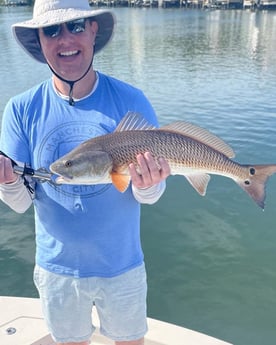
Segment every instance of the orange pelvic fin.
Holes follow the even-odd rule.
[[[130,181],[130,177],[129,175],[125,175],[114,172],[112,172],[111,175],[111,179],[114,186],[115,186],[117,190],[123,193],[124,192],[125,192],[129,185]]]

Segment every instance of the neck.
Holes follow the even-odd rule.
[[[79,99],[84,97],[89,94],[92,90],[95,84],[96,80],[96,75],[95,71],[91,68],[89,72],[80,80],[75,82],[73,88],[73,95],[72,93],[73,98]],[[55,75],[53,75],[53,79],[55,87],[56,87],[57,91],[63,95],[68,96],[68,95],[70,91],[70,84],[60,79]]]

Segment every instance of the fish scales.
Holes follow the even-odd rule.
[[[212,149],[209,147],[177,133],[159,130],[149,130],[145,131],[141,130],[139,131],[128,131],[107,135],[103,137],[94,138],[102,150],[108,152],[112,158],[113,164],[113,170],[117,170],[118,168],[123,166],[127,167],[130,163],[134,162],[137,164],[136,156],[140,153],[149,152],[155,157],[157,162],[159,157],[163,157],[168,161],[173,175],[184,169],[201,169],[205,171],[222,172],[230,174],[239,172],[239,175],[243,169],[221,153]]]
[[[166,159],[170,166],[172,175],[183,175],[199,194],[205,195],[211,173],[231,178],[262,208],[264,208],[266,183],[269,177],[276,172],[276,164],[257,165],[245,164],[240,164],[231,159],[234,155],[233,150],[222,140],[204,129],[194,125],[180,121],[170,124],[158,129],[147,123],[141,115],[129,112],[122,120],[114,132],[90,139],[80,145],[67,154],[51,164],[50,169],[53,173],[59,175],[55,183],[76,184],[95,184],[112,183],[120,192],[124,192],[129,186],[130,178],[128,167],[130,163],[134,163],[139,173],[137,155],[149,152],[153,155],[157,163],[160,157]]]

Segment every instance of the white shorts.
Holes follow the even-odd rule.
[[[68,342],[80,342],[89,340],[91,337],[95,328],[92,323],[91,316],[92,307],[96,306],[100,321],[100,330],[102,334],[115,341],[129,341],[139,339],[143,337],[147,331],[146,310],[146,303],[147,287],[145,265],[143,264],[138,267],[118,276],[110,278],[93,277],[89,278],[76,278],[69,276],[60,275],[49,272],[38,266],[35,267],[34,274],[34,281],[40,295],[44,317],[54,341],[63,343]]]

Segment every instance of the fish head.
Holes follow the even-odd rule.
[[[101,151],[87,151],[83,152],[71,152],[60,158],[50,165],[51,172],[59,176],[57,177],[55,182],[59,184],[96,184],[111,183],[111,179],[110,174],[112,170],[112,160],[110,156],[107,152]]]

